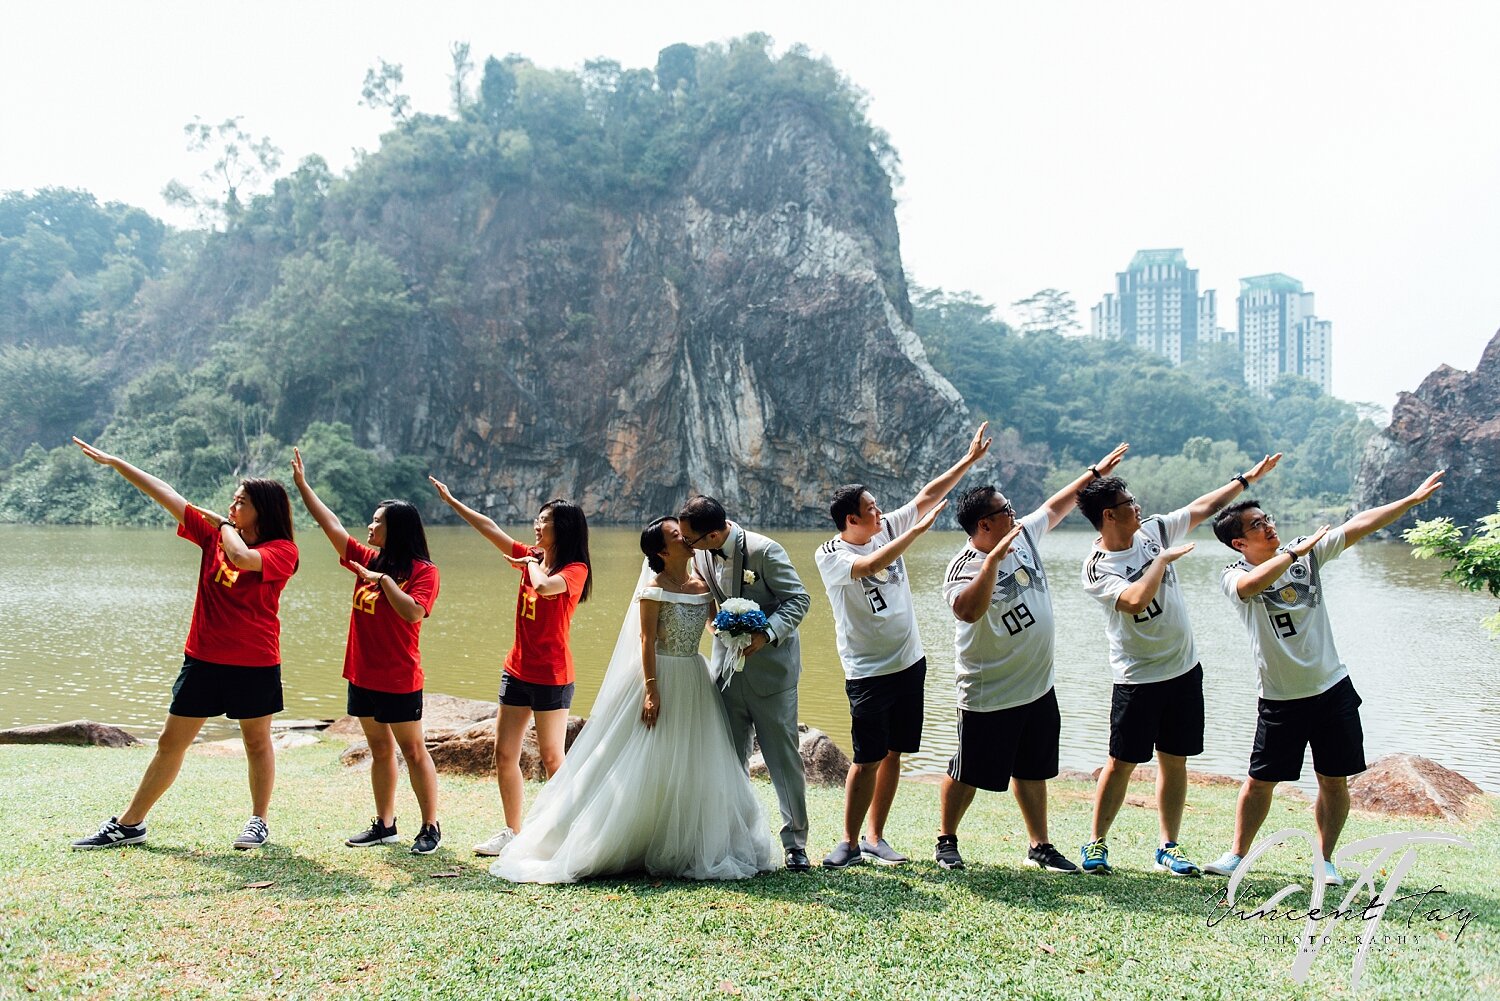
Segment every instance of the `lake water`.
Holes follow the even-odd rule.
[[[0,526],[0,727],[84,717],[119,724],[143,736],[155,735],[165,714],[191,613],[198,551],[169,530]],[[1440,565],[1413,559],[1404,544],[1366,541],[1329,566],[1326,576],[1336,641],[1361,694],[1368,758],[1399,751],[1422,754],[1460,771],[1491,792],[1500,792],[1500,644],[1479,625],[1494,603],[1440,580]],[[422,640],[428,691],[493,700],[512,631],[517,575],[490,545],[465,526],[432,528],[429,541],[442,573],[442,592]],[[1046,537],[1041,548],[1055,581],[1057,691],[1063,714],[1063,766],[1093,769],[1106,755],[1110,693],[1102,609],[1085,597],[1076,581],[1093,536],[1082,522]],[[1184,583],[1205,675],[1209,720],[1205,751],[1193,767],[1240,776],[1246,767],[1254,730],[1256,688],[1242,627],[1216,586],[1229,553],[1202,530],[1196,550],[1177,564]],[[284,592],[282,644],[287,717],[333,717],[343,713],[345,684],[340,677],[352,582],[320,532],[302,530],[302,567]],[[961,534],[946,531],[922,537],[907,556],[929,665],[924,749],[908,762],[913,771],[939,772],[954,748],[953,621],[938,588],[946,563],[963,543]],[[588,714],[640,568],[636,531],[604,528],[593,533],[595,592],[574,619],[572,638],[578,675],[576,713]],[[804,672],[800,692],[802,718],[848,748],[849,719],[829,609],[811,554],[827,533],[772,532],[791,554],[814,600],[802,629]],[[223,719],[210,722],[206,736],[228,736],[236,731]]]

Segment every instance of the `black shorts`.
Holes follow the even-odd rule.
[[[184,655],[183,666],[173,686],[173,697],[168,712],[173,715],[190,718],[206,718],[224,715],[231,719],[249,719],[272,715],[284,710],[280,666],[256,667],[225,665],[207,662]]]
[[[1169,755],[1192,756],[1202,754],[1205,723],[1202,668],[1200,663],[1181,676],[1160,682],[1136,684],[1117,684],[1113,687],[1109,744],[1109,756],[1122,761],[1141,763],[1151,760],[1153,748]]]
[[[958,709],[958,750],[950,761],[947,773],[955,781],[982,789],[999,792],[1006,790],[1012,777],[1024,780],[1043,780],[1055,777],[1059,770],[1060,713],[1054,689],[1030,703],[988,713]]]
[[[924,657],[910,667],[891,674],[861,679],[845,679],[852,720],[853,761],[859,765],[882,761],[889,752],[911,753],[920,750],[923,718],[926,661]]]
[[[572,682],[564,685],[552,685],[528,682],[503,672],[498,700],[501,705],[529,707],[534,712],[550,711],[570,708],[574,693],[575,686]]]
[[[347,705],[347,714],[357,717],[373,717],[376,723],[389,724],[421,721],[423,709],[423,691],[419,689],[410,693],[387,693],[360,687],[351,682],[348,684]]]
[[[1269,782],[1299,780],[1307,746],[1311,743],[1314,771],[1319,775],[1343,778],[1366,770],[1362,727],[1358,710],[1362,702],[1347,676],[1327,691],[1307,698],[1291,700],[1259,700],[1257,726],[1249,770],[1251,778]]]

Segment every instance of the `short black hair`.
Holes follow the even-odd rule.
[[[662,573],[665,565],[659,554],[665,549],[666,540],[664,524],[677,521],[675,517],[668,515],[658,517],[651,521],[642,532],[640,538],[640,548],[650,567],[655,573]]]
[[[1213,522],[1213,531],[1219,541],[1234,550],[1233,541],[1244,538],[1245,534],[1242,515],[1247,510],[1260,507],[1260,501],[1253,499],[1243,499],[1227,506],[1218,513]]]
[[[835,492],[830,507],[830,515],[837,530],[842,532],[849,517],[858,517],[861,509],[861,498],[868,488],[864,483],[850,483],[839,487]]]
[[[689,522],[696,533],[705,534],[719,531],[727,526],[727,516],[724,508],[715,498],[701,494],[691,498],[677,515],[677,520]]]
[[[1077,497],[1077,505],[1079,509],[1096,530],[1101,528],[1104,511],[1118,504],[1120,495],[1128,490],[1127,484],[1122,478],[1115,476],[1109,476],[1093,479],[1080,490]]]
[[[1000,493],[994,484],[973,487],[965,492],[958,499],[956,510],[956,517],[964,531],[971,536],[977,529],[978,523],[993,507],[993,498]]]

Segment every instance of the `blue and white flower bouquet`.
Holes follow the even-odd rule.
[[[768,630],[767,617],[755,601],[743,598],[731,598],[724,601],[712,624],[717,638],[733,651],[733,672],[741,672],[744,667],[744,651],[751,645],[753,633]],[[727,676],[720,680],[727,682]]]

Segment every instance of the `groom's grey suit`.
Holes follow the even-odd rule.
[[[750,757],[752,729],[756,735],[776,792],[784,823],[780,833],[784,847],[806,849],[808,825],[805,792],[805,771],[799,748],[797,687],[801,671],[798,626],[810,607],[810,599],[784,549],[778,543],[731,522],[730,533],[723,546],[723,560],[707,550],[696,552],[697,569],[721,604],[726,598],[741,597],[755,601],[767,616],[770,642],[746,660],[742,673],[734,673],[721,694],[728,716],[731,737],[742,762]],[[713,645],[714,676],[722,677],[731,670],[732,650],[716,640]],[[753,584],[744,582],[747,569],[755,575]]]

